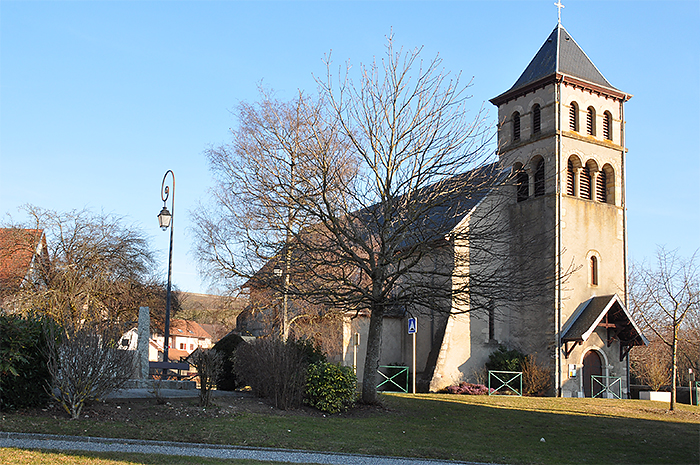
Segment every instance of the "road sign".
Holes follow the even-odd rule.
[[[417,332],[417,323],[416,318],[412,318],[414,317],[408,319],[408,334],[413,334]]]

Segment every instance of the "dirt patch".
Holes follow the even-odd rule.
[[[280,416],[306,416],[321,417],[329,415],[309,407],[287,410],[281,410],[247,392],[233,392],[218,395],[212,398],[211,406],[205,408],[198,406],[198,398],[172,398],[160,405],[154,398],[142,399],[110,399],[87,403],[81,413],[80,419],[109,422],[139,422],[156,419],[163,420],[230,417],[247,413]],[[44,408],[28,409],[15,412],[16,414],[40,417],[61,418],[69,418],[68,413],[55,401]],[[357,404],[347,411],[334,415],[340,417],[365,417],[377,415],[388,411],[385,407]]]

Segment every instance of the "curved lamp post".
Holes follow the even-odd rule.
[[[169,363],[169,341],[171,294],[172,259],[173,247],[173,227],[172,225],[174,213],[174,192],[175,180],[173,170],[167,170],[162,181],[161,192],[161,196],[163,203],[163,207],[158,216],[159,225],[164,232],[170,226],[169,258],[167,290],[166,301],[164,345],[164,358],[163,362]],[[171,202],[171,211],[167,210],[166,203],[171,194],[170,187],[165,183],[169,173],[171,176],[172,195]]]

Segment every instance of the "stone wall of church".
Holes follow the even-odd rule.
[[[444,247],[435,247],[431,253],[425,256],[417,266],[415,275],[408,276],[403,285],[410,287],[412,278],[418,281],[424,281],[426,274],[431,274],[444,282],[433,282],[432,286],[440,286],[443,290],[436,290],[434,297],[424,296],[426,305],[415,305],[407,309],[407,314],[400,329],[404,343],[402,349],[404,363],[408,366],[412,366],[413,338],[407,334],[407,318],[411,316],[417,318],[416,347],[416,357],[417,389],[425,391],[434,375],[450,312],[450,301],[443,298],[449,295],[449,290],[451,285],[450,276],[455,266],[455,255],[451,246],[446,242]],[[427,293],[425,288],[422,293]]]
[[[555,240],[560,232],[562,268],[571,272],[562,286],[561,305],[561,328],[580,303],[595,295],[618,294],[624,299],[625,289],[623,182],[623,117],[621,101],[568,85],[561,85],[561,108],[556,112],[555,85],[551,84],[499,106],[499,142],[502,166],[525,171],[528,175],[529,191],[526,199],[517,202],[514,187],[509,212],[513,235],[513,260],[530,264],[530,269],[521,271],[520,279],[527,280],[544,272],[553,275],[557,255]],[[540,301],[524,303],[511,311],[511,323],[506,343],[527,353],[538,353],[539,361],[550,361],[553,374],[557,368],[555,362],[558,295],[554,284],[543,289]],[[609,348],[598,339],[576,348],[568,359],[561,357],[561,366],[563,394],[578,395],[578,378],[569,379],[569,365],[580,365],[587,351],[596,350],[607,359],[606,368],[610,373],[622,373],[626,379],[626,362],[619,362],[619,347],[615,343]],[[534,170],[541,159],[545,165],[545,195],[534,196]],[[591,200],[584,199],[578,177],[585,170],[591,178]],[[605,196],[605,200],[596,199],[596,176],[603,171]],[[576,171],[575,195],[570,195],[569,162],[570,156]],[[596,256],[597,270],[596,283],[591,283],[590,258]],[[535,104],[540,106],[540,129],[536,132],[533,124]],[[556,135],[557,117],[561,125],[561,156],[556,160],[559,149]],[[558,192],[561,199],[561,223],[558,229],[556,198]],[[606,114],[611,125],[604,128]],[[539,259],[537,247],[544,247]],[[574,128],[570,121],[575,115]]]
[[[415,305],[406,309],[406,314],[402,317],[395,315],[385,317],[383,323],[380,365],[400,365],[412,367],[413,361],[413,342],[407,331],[407,320],[409,316],[416,317],[418,325],[416,335],[416,360],[417,382],[419,389],[426,390],[435,368],[436,359],[441,346],[450,308],[449,301],[440,302],[439,295],[448,293],[435,291],[435,297],[429,305],[421,306]],[[353,363],[353,334],[360,333],[360,345],[356,349],[358,382],[362,382],[365,356],[367,335],[369,327],[369,317],[363,314],[352,319],[352,315],[345,315],[343,326],[343,364],[351,367]],[[424,273],[435,272],[435,276],[445,276],[445,285],[449,291],[449,278],[453,265],[453,256],[451,247],[438,247],[424,257],[415,268],[415,279],[424,279]],[[407,274],[401,285],[409,286],[413,276]]]
[[[510,333],[505,345],[517,348],[526,354],[537,354],[538,359],[547,364],[552,362],[556,347],[555,332],[555,322],[556,294],[554,281],[556,260],[555,238],[556,232],[556,199],[554,194],[547,192],[544,196],[532,198],[519,202],[513,202],[509,208],[510,223],[512,230],[512,259],[516,265],[514,278],[522,288],[523,296],[519,303],[507,302],[503,304],[512,307],[511,316]]]
[[[625,234],[623,195],[623,166],[624,148],[618,145],[622,139],[621,107],[619,101],[563,85],[562,100],[564,119],[562,136],[561,221],[562,263],[573,266],[574,270],[567,279],[562,292],[562,327],[566,326],[567,322],[580,304],[593,296],[617,294],[624,302],[626,293]],[[592,349],[605,360],[603,374],[610,376],[620,376],[623,387],[623,394],[627,392],[626,379],[626,361],[619,361],[619,345],[616,340],[609,348],[603,339],[605,335],[598,334],[593,336],[581,346],[577,346],[567,359],[562,355],[562,396],[583,396],[581,372],[583,357]],[[604,168],[606,177],[606,201],[602,201],[595,193],[596,177]],[[591,178],[591,199],[583,198],[581,177],[585,166]],[[602,129],[604,112],[612,114],[612,127],[611,140],[604,140]],[[566,168],[570,159],[577,168],[573,196],[568,184]],[[595,114],[592,135],[586,126],[589,106]],[[578,114],[578,131],[572,131],[570,124],[571,109]]]
[[[429,378],[429,391],[436,391],[466,379],[478,363],[477,358],[472,350],[475,331],[471,326],[470,309],[470,301],[466,299],[451,303],[449,316],[442,321],[442,331],[436,334],[437,338],[434,342],[434,352],[430,358],[434,366]],[[456,229],[461,232],[452,240],[455,260],[452,286],[456,289],[462,289],[467,282],[469,274],[476,271],[471,265],[468,241],[464,235],[468,228],[468,224],[461,224]]]
[[[363,314],[356,316],[349,314],[344,317],[342,326],[343,340],[343,353],[342,362],[344,366],[353,366],[353,359],[356,358],[356,366],[358,382],[362,384],[367,345],[367,337],[369,326],[369,317]],[[410,365],[410,359],[404,360],[404,349],[406,345],[405,326],[403,318],[385,318],[383,324],[380,365],[399,364]],[[354,333],[360,333],[360,345],[355,348],[354,344]]]
[[[517,163],[527,167],[530,159],[540,151],[550,156],[554,155],[554,146],[552,137],[556,131],[556,120],[554,84],[551,84],[499,106],[499,123],[498,142],[502,166],[507,167],[513,166]],[[540,105],[540,131],[535,133],[533,122],[534,117],[533,112],[535,105]],[[514,116],[517,112],[520,118],[520,137],[516,139],[514,132]]]
[[[565,326],[580,304],[593,296],[617,294],[624,300],[625,294],[624,228],[622,207],[564,195],[562,199],[562,243],[565,247],[562,257],[563,264],[571,264],[575,269],[567,279],[562,292],[562,327]],[[582,395],[580,370],[585,353],[589,350],[595,350],[607,359],[605,366],[610,376],[622,376],[623,393],[626,393],[626,363],[619,360],[619,346],[616,341],[610,348],[599,338],[592,338],[581,346],[577,347],[568,358],[562,357],[562,395],[573,396]],[[579,377],[570,377],[570,365],[575,365]],[[591,257],[595,257],[596,271],[591,268]],[[593,276],[594,271],[598,277]]]
[[[538,334],[547,332],[542,322],[551,317],[543,315],[551,305],[551,292],[532,292],[541,298],[533,308],[524,308],[513,298],[521,292],[514,283],[519,279],[514,273],[540,265],[532,261],[533,256],[542,257],[541,247],[527,257],[521,254],[522,248],[514,245],[512,241],[514,234],[511,222],[512,205],[510,191],[497,189],[482,202],[459,227],[469,230],[469,239],[459,234],[460,240],[454,241],[455,269],[453,276],[453,290],[461,289],[467,281],[472,292],[470,299],[461,300],[455,295],[453,302],[452,313],[446,323],[433,377],[430,384],[430,390],[435,391],[461,381],[484,382],[484,368],[490,354],[502,344],[531,352],[542,350],[538,344],[544,339]],[[526,236],[540,243],[538,230],[532,230]],[[524,214],[538,217],[543,213],[530,211]]]

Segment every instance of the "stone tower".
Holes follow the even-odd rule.
[[[631,96],[610,84],[560,23],[555,28],[517,81],[510,89],[490,101],[498,107],[499,128],[498,139],[500,162],[504,168],[511,168],[515,185],[507,208],[515,250],[529,250],[527,272],[555,277],[543,289],[539,301],[527,304],[511,313],[507,341],[529,353],[537,353],[540,361],[552,367],[555,396],[611,396],[608,383],[624,397],[628,389],[628,351],[631,346],[643,343],[644,339],[626,310],[626,287],[625,146],[624,105]]]

